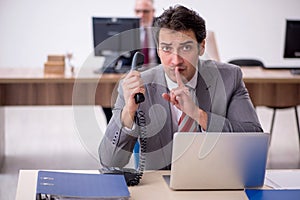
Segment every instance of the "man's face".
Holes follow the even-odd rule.
[[[147,27],[152,26],[152,24],[154,16],[154,9],[151,1],[147,0],[137,0],[135,6],[135,12],[136,16],[140,18],[140,26],[143,27]]]
[[[178,67],[180,73],[185,80],[185,82],[190,81],[196,71],[196,69],[198,62],[199,55],[203,53],[200,50],[200,48],[204,47],[204,40],[199,46],[197,42],[196,37],[193,31],[180,31],[178,32],[173,30],[162,28],[159,33],[158,53],[164,68],[165,72],[172,81],[176,82],[175,71],[175,67]]]

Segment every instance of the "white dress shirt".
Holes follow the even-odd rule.
[[[175,105],[171,105],[172,118],[177,120],[176,123],[178,123],[180,116],[181,118],[182,112],[182,111],[178,109]],[[197,83],[197,72],[195,72],[194,76],[192,78],[189,82],[185,83],[187,84],[185,85],[195,90]],[[165,72],[166,83],[167,81],[167,86],[170,91],[173,89],[178,87],[178,84],[174,82],[168,77],[166,73]]]

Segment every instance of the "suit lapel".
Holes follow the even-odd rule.
[[[169,124],[172,124],[171,129],[170,131],[173,133],[177,130],[177,124],[174,124],[173,122],[172,115],[170,105],[170,103],[164,99],[163,100],[162,94],[165,93],[169,93],[169,91],[167,87],[167,84],[165,79],[165,75],[162,67],[160,67],[156,72],[152,83],[149,84],[149,87],[147,87],[149,90],[149,96],[151,93],[150,99],[152,105],[158,104],[162,106],[166,111],[167,117],[166,126],[169,127]],[[158,119],[162,118],[161,117],[159,113],[156,113],[156,118]]]
[[[203,65],[202,61],[200,59],[199,64],[198,71],[197,86],[196,95],[198,100],[198,104],[200,108],[206,111],[211,111],[211,101],[212,95],[215,91],[215,89],[214,84],[215,86],[216,79],[211,72],[207,67]]]
[[[199,72],[198,78],[200,77],[198,84],[200,83],[201,92],[201,91],[204,92],[205,96],[208,95],[209,98],[205,97],[203,100],[204,97],[201,97],[201,93],[198,94],[200,101],[203,105],[203,108],[208,109],[205,111],[209,111],[218,114],[224,115],[226,111],[226,104],[223,102],[226,102],[226,95],[224,83],[221,76],[220,72],[217,67],[215,62],[211,61],[204,61],[200,60]],[[204,102],[201,101],[204,100]]]

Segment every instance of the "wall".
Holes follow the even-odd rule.
[[[107,1],[101,0],[80,0],[76,1],[70,0],[0,0],[0,67],[42,67],[46,60],[47,54],[73,52],[75,65],[79,68],[92,52],[92,33],[91,16],[134,16],[133,8],[134,0],[111,0]],[[167,7],[176,3],[180,3],[194,9],[199,12],[205,18],[208,30],[214,30],[219,49],[219,53],[222,61],[227,61],[232,58],[241,57],[261,58],[267,65],[281,65],[285,66],[294,65],[300,66],[300,60],[287,59],[283,59],[283,50],[285,30],[285,19],[300,19],[300,0],[225,0],[177,0],[161,1],[155,0],[155,6],[157,15],[161,14],[162,10]]]

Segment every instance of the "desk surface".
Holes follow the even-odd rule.
[[[97,74],[93,73],[93,69],[77,69],[74,74],[67,73],[63,75],[55,74],[44,74],[43,69],[41,68],[0,68],[0,83],[26,82],[48,81],[67,82],[72,82],[76,79],[86,81],[97,81],[99,80],[105,82],[115,82],[119,80],[124,74]],[[259,67],[242,67],[243,76],[246,83],[262,82],[266,83],[269,82],[276,83],[274,82],[283,83],[300,83],[300,75],[295,75],[291,74],[290,70],[274,69],[266,69]]]
[[[82,70],[77,69],[74,74],[66,72],[65,74],[46,74],[43,72],[43,68],[0,68],[0,83],[44,83],[42,82],[51,83],[73,83],[75,80],[89,82],[95,82],[116,83],[124,74],[97,74],[92,71],[94,70],[89,68],[85,69],[80,69]]]
[[[120,79],[124,74],[95,74],[91,68],[83,69],[76,69],[74,74],[69,73],[61,74],[46,74],[43,72],[43,68],[0,68],[0,83],[6,83],[13,80],[18,81],[25,80],[29,81],[46,80],[54,80],[58,81],[62,80],[67,81],[72,81],[75,79],[98,80],[99,78],[105,81],[115,81]],[[245,82],[252,82],[257,81],[268,82],[272,81],[273,82],[290,82],[288,83],[295,82],[300,83],[300,75],[295,75],[291,74],[290,70],[286,69],[265,69],[261,67],[241,67],[243,74]]]
[[[167,175],[171,172],[167,171],[147,171],[144,175],[139,186],[129,187],[129,190],[131,195],[130,199],[137,200],[187,200],[197,200],[201,199],[210,200],[220,199],[225,200],[246,200],[247,197],[243,190],[227,191],[174,191],[170,189],[163,179],[162,175]],[[21,170],[19,174],[19,178],[16,196],[16,200],[24,200],[22,199],[31,200],[35,200],[37,176],[38,170]],[[97,173],[97,171],[81,171],[79,172],[93,173]]]
[[[300,83],[300,75],[293,75],[290,71],[289,69],[265,69],[261,67],[242,67],[243,77],[245,83]]]
[[[245,190],[241,190],[199,191],[172,191],[164,180],[162,176],[165,175],[169,175],[171,171],[146,171],[139,185],[137,186],[129,187],[130,195],[132,200],[188,200],[196,200],[200,199],[211,200],[244,200],[248,199],[244,191]],[[289,189],[299,189],[299,177],[300,173],[299,169],[289,169],[285,170],[284,169],[280,170],[266,170],[266,176],[265,183],[272,185],[276,188],[280,185],[281,190],[284,188]],[[17,191],[16,196],[16,200],[35,200],[36,189],[38,170],[20,170]],[[58,170],[60,171],[84,173],[100,173],[96,170]],[[270,189],[270,187],[265,185],[262,189]]]

